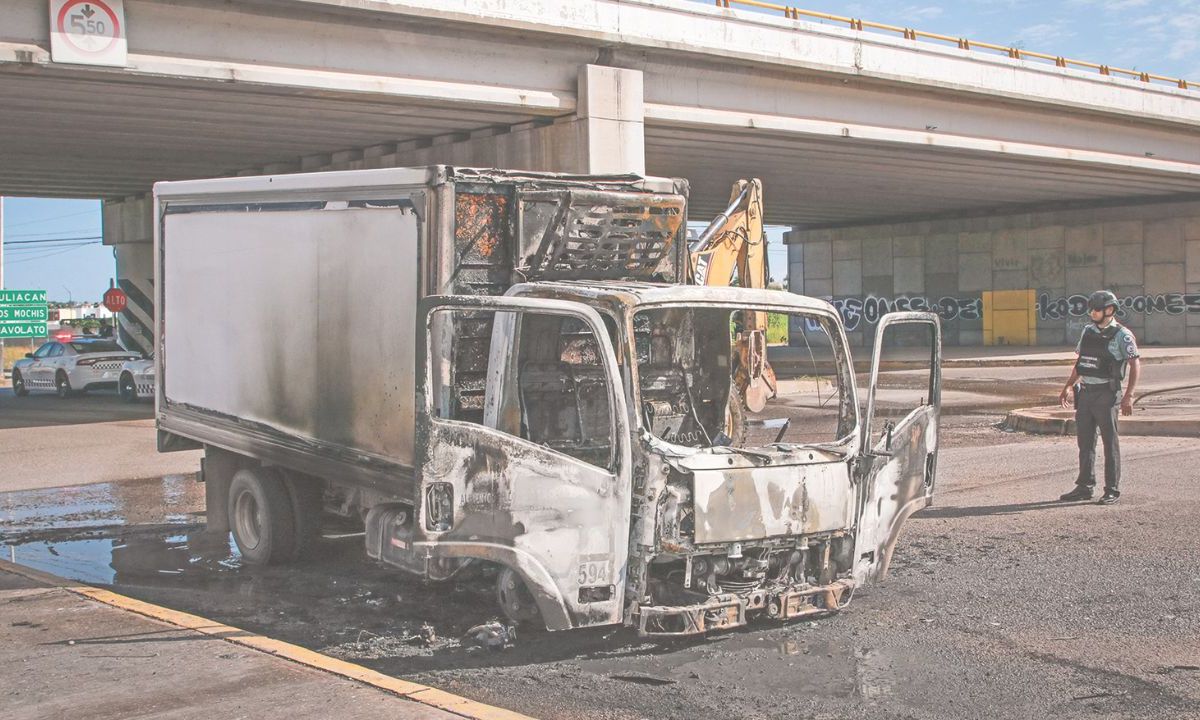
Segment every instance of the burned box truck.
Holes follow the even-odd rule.
[[[837,611],[848,603],[855,587],[886,572],[902,521],[932,498],[938,435],[940,332],[936,315],[896,312],[876,324],[874,365],[863,409],[840,315],[827,302],[786,292],[688,285],[685,181],[627,176],[581,177],[439,166],[159,183],[156,195],[156,410],[160,450],[202,447],[209,527],[232,535],[246,563],[266,564],[304,558],[328,521],[356,524],[371,558],[437,582],[470,571],[494,579],[500,607],[513,620],[539,619],[551,631],[624,622],[645,635],[685,635],[736,627],[756,617],[786,619]],[[750,412],[730,389],[738,327],[751,311],[780,316],[816,372],[782,373],[776,395],[762,412]],[[914,329],[926,360],[894,419],[879,423],[875,393],[880,348]],[[814,392],[786,390],[821,373]],[[809,338],[826,342],[815,354]]]

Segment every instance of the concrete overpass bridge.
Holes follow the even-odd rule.
[[[1200,291],[1200,96],[1197,88],[981,48],[976,44],[816,24],[791,11],[777,16],[674,0],[124,0],[129,56],[120,68],[65,64],[51,58],[49,17],[44,3],[10,4],[0,16],[0,194],[106,197],[105,241],[117,245],[121,280],[136,290],[148,283],[149,208],[142,195],[159,179],[450,162],[576,172],[637,172],[688,177],[693,187],[692,218],[707,218],[722,208],[732,179],[755,174],[766,182],[769,223],[792,225],[789,277],[793,290],[835,298],[852,314],[865,305],[917,299],[977,303],[977,311],[946,313],[950,342],[1064,342],[1079,325],[1070,296],[1106,283],[1129,299],[1131,324],[1165,342],[1200,342],[1200,310],[1189,312],[1192,295]],[[871,323],[863,320],[855,340],[869,340]],[[137,333],[136,309],[125,330]]]

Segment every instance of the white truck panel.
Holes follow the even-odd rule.
[[[412,207],[360,208],[330,202],[320,209],[245,210],[201,209],[164,215],[161,240],[164,325],[163,396],[167,401],[259,424],[292,436],[376,455],[410,467],[413,462],[414,327],[418,292],[418,222]]]

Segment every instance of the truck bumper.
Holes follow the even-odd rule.
[[[644,606],[639,608],[636,615],[639,637],[684,637],[731,629],[746,625],[750,616],[761,615],[773,620],[783,621],[835,613],[843,607],[842,598],[850,595],[855,585],[852,580],[842,579],[823,586],[801,585],[790,585],[755,591],[744,595],[728,594],[712,596],[707,602],[681,606]]]

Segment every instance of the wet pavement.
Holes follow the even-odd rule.
[[[908,521],[890,577],[882,586],[860,590],[847,610],[835,617],[789,625],[767,624],[691,642],[647,643],[623,627],[554,634],[521,628],[509,650],[487,651],[461,639],[471,626],[498,617],[488,572],[445,584],[422,583],[366,560],[360,535],[326,539],[307,563],[267,569],[245,567],[225,538],[212,539],[202,529],[203,490],[191,476],[0,494],[0,552],[20,563],[277,638],[481,701],[545,718],[804,717],[924,718],[1135,717],[1200,718],[1200,556],[1193,523],[1200,511],[1194,468],[1200,464],[1200,442],[1137,437],[1126,443],[1126,492],[1121,504],[1110,508],[1047,502],[1069,487],[1074,475],[1074,445],[1069,438],[1032,438],[997,431],[993,415],[948,417],[936,505]]]
[[[201,452],[189,451],[161,454],[157,452],[152,402],[125,403],[115,393],[99,392],[63,399],[51,394],[38,393],[19,398],[13,395],[11,388],[3,387],[0,391],[0,491],[46,488],[195,472],[199,467]]]

